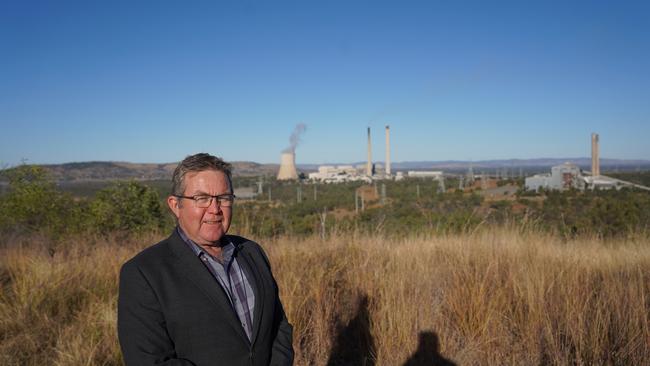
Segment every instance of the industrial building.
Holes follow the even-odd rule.
[[[600,176],[599,145],[599,137],[597,133],[592,133],[591,138],[591,161],[592,165],[590,175],[586,177],[578,166],[568,162],[551,168],[551,174],[537,174],[531,177],[525,178],[525,189],[538,191],[540,188],[554,190],[558,190],[577,189],[582,190],[586,188],[594,189],[595,188],[612,188],[617,186],[611,183],[611,178]]]
[[[558,190],[577,189],[584,189],[585,185],[581,170],[577,165],[568,162],[551,168],[551,173],[541,174],[537,174],[531,177],[525,178],[525,188],[528,190],[533,190],[537,191],[541,188],[546,189]]]
[[[591,171],[588,175],[584,174],[579,167],[568,162],[551,168],[551,173],[534,175],[525,179],[525,189],[538,191],[541,188],[561,191],[573,188],[581,190],[588,189],[619,189],[623,187],[632,187],[645,190],[650,190],[650,188],[618,179],[606,176],[600,174],[600,168],[599,135],[592,132],[591,139]]]
[[[372,182],[372,179],[365,175],[361,174],[358,169],[350,165],[331,166],[327,165],[318,167],[318,172],[309,174],[308,176],[310,180],[319,181],[325,183],[338,183],[352,181],[363,181],[368,183]]]
[[[440,179],[444,176],[442,171],[408,171],[407,173],[408,177],[415,178],[427,178]]]
[[[387,124],[385,127],[386,149],[386,162],[384,166],[372,162],[372,155],[371,134],[370,127],[367,128],[367,160],[365,164],[355,166],[349,165],[341,165],[337,166],[325,165],[319,167],[317,172],[308,174],[310,180],[328,183],[337,183],[353,181],[362,181],[370,184],[373,180],[384,179],[394,179],[391,173],[390,150],[390,128]],[[288,157],[284,158],[284,153],[280,170],[291,171],[291,169],[295,170],[295,164],[292,168],[292,159]],[[283,173],[282,176],[286,176],[290,173]],[[278,174],[278,179],[280,179],[281,174]],[[401,173],[398,177],[402,178]],[[294,178],[285,178],[289,180]]]

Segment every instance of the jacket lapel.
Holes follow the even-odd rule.
[[[254,284],[251,286],[254,292],[255,298],[255,303],[253,325],[253,329],[251,339],[251,344],[254,344],[258,334],[262,317],[265,294],[265,290],[263,285],[263,281],[258,270],[255,262],[252,257],[247,251],[241,249],[243,248],[238,244],[237,249],[238,254],[237,260],[243,268],[248,278],[252,276]]]
[[[225,319],[228,324],[248,342],[248,339],[240,323],[235,311],[232,307],[224,290],[210,272],[183,240],[174,232],[168,242],[171,250],[174,256],[174,263],[186,277],[198,287],[214,304]]]

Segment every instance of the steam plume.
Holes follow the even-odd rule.
[[[303,123],[298,123],[295,127],[291,135],[289,141],[290,141],[290,145],[281,152],[285,153],[294,153],[297,146],[300,142],[300,138],[301,134],[305,131],[307,126]]]

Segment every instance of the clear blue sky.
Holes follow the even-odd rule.
[[[557,157],[589,156],[591,131],[600,133],[602,158],[650,158],[650,2],[606,1],[390,1],[262,1],[59,1],[7,0],[0,2],[0,164],[85,161],[172,162],[202,150],[230,159],[277,163],[295,125],[305,123],[308,127],[297,150],[297,163],[353,162],[365,160],[366,126],[373,128],[374,158],[384,160],[384,124],[391,124],[393,161]]]

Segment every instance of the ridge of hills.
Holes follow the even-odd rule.
[[[100,181],[120,179],[153,180],[169,180],[178,162],[168,163],[141,163],[98,161],[87,162],[75,162],[60,164],[52,164],[42,165],[55,181]],[[457,171],[467,169],[471,166],[474,169],[499,169],[522,168],[528,171],[544,171],[555,165],[570,162],[577,165],[586,170],[590,170],[591,158],[556,158],[514,159],[471,161],[458,161],[454,160],[440,161],[418,161],[396,162],[392,163],[393,171],[406,170],[440,170]],[[265,164],[247,161],[230,162],[233,166],[233,175],[237,177],[264,176],[276,176],[280,164]],[[622,170],[645,170],[650,169],[650,160],[638,159],[600,159],[601,169]],[[316,171],[319,165],[365,165],[365,161],[353,163],[305,164],[297,164],[298,170],[305,172]],[[0,181],[6,179],[0,169]],[[383,161],[374,163],[382,165]]]
[[[48,173],[53,180],[61,182],[70,181],[102,181],[120,179],[151,180],[167,180],[171,179],[172,174],[178,163],[139,163],[121,162],[92,161],[88,162],[76,162],[60,164],[45,164],[41,165]],[[233,175],[240,176],[275,175],[279,168],[279,164],[260,164],[253,162],[230,162],[233,166]],[[2,172],[0,170],[0,180],[4,180]]]

